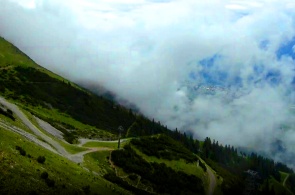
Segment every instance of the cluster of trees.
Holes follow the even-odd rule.
[[[214,161],[224,164],[227,164],[231,162],[236,161],[238,156],[237,149],[236,149],[232,146],[225,145],[224,148],[221,144],[220,146],[217,140],[216,143],[214,139],[213,143],[209,137],[205,138],[202,148],[202,153],[201,153],[203,158],[209,158]]]
[[[142,137],[139,139],[135,139],[131,140],[131,144],[135,145],[140,150],[147,155],[170,160],[176,160],[183,159],[187,161],[188,163],[192,163],[198,160],[197,156],[195,155],[181,144],[180,143],[165,135],[157,135],[159,136],[146,137]]]
[[[46,159],[44,156],[39,156],[37,159],[38,163],[43,164],[44,164],[44,163]]]
[[[205,164],[201,161],[199,161],[199,165],[206,173],[207,169],[207,168]]]
[[[1,68],[0,73],[0,93],[9,97],[27,104],[38,106],[39,105],[46,107],[50,104],[52,107],[70,115],[75,119],[89,125],[95,126],[100,129],[105,129],[117,133],[117,129],[121,124],[126,130],[135,120],[135,115],[129,112],[129,110],[111,101],[93,94],[61,80],[52,77],[37,68],[17,66],[7,70]],[[2,73],[5,70],[6,74]],[[9,91],[12,93],[5,93]]]
[[[22,147],[18,146],[16,146],[16,150],[18,150],[22,156],[26,156],[26,152]]]
[[[131,112],[133,116],[136,116],[135,121],[126,132],[126,137],[136,137],[153,135],[160,134],[164,134],[168,136],[176,141],[181,143],[185,148],[192,152],[197,154],[199,152],[200,148],[200,142],[195,139],[194,140],[192,134],[188,135],[184,132],[179,131],[177,128],[173,131],[167,128],[167,126],[162,125],[160,121],[157,122],[156,123],[154,119],[150,120],[139,114],[133,114],[131,110],[129,112],[130,114]],[[149,147],[153,147],[150,144]]]
[[[48,178],[49,174],[48,176],[48,173],[45,171],[41,173],[41,179],[43,179],[48,186],[49,187],[54,187],[55,185],[55,181],[52,179]]]
[[[200,147],[200,143],[197,139],[193,139],[193,137],[190,133],[190,135],[187,135],[184,131],[183,133],[176,128],[175,131],[169,131],[168,135],[177,141],[181,143],[188,149],[194,153],[199,153]]]
[[[290,173],[294,173],[293,169],[290,168],[286,165],[280,162],[277,162],[275,165],[276,169],[277,169],[283,172]]]
[[[293,170],[284,164],[273,160],[254,153],[247,155],[241,152],[241,155],[238,155],[237,149],[232,146],[223,146],[218,143],[214,141],[212,142],[210,138],[206,138],[201,148],[200,154],[212,168],[214,168],[224,179],[222,186],[223,193],[241,193],[243,192],[238,190],[243,189],[242,185],[246,185],[244,189],[247,189],[247,179],[250,176],[245,172],[248,170],[252,170],[258,173],[258,178],[255,183],[262,186],[261,188],[257,188],[255,193],[270,194],[274,194],[274,190],[273,186],[268,185],[268,179],[273,178],[280,182],[281,180],[281,176],[280,172],[285,172],[290,174],[287,185],[289,181],[289,189],[295,193],[295,187],[293,190],[291,186],[295,186],[295,178]]]
[[[13,113],[10,109],[4,110],[4,109],[0,107],[0,114],[1,114],[13,120],[14,122],[15,120],[15,116],[14,118]]]
[[[293,193],[295,194],[295,174],[293,173],[294,174],[290,174],[288,179],[286,183],[286,184]]]
[[[262,179],[266,179],[272,176],[278,181],[281,181],[281,177],[279,171],[281,170],[277,169],[276,164],[274,161],[274,160],[266,158],[262,156],[258,155],[254,153],[252,153],[246,158],[243,159],[247,162],[248,162],[249,169],[257,171]]]
[[[239,154],[237,148],[229,145],[223,146],[216,141],[209,138],[205,139],[202,145],[190,135],[175,129],[175,131],[171,131],[159,123],[161,122],[155,123],[154,120],[149,122],[137,124],[132,136],[137,135],[152,135],[158,133],[163,133],[168,136],[181,143],[186,148],[193,153],[198,154],[205,159],[207,163],[217,171],[217,173],[223,177],[224,181],[222,186],[222,191],[225,193],[243,193],[244,186],[247,176],[246,171],[249,170],[257,171],[259,175],[260,179],[258,182],[262,182],[269,178],[273,177],[278,181],[280,181],[280,171],[289,173],[293,173],[293,170],[281,163],[277,163],[270,159],[254,153],[247,155],[244,153]],[[144,142],[136,141],[132,143],[140,147],[141,145],[141,150],[148,155],[152,155],[160,158],[173,159],[177,159],[177,156],[170,157],[169,155],[165,156],[165,153],[161,153],[161,148],[156,148],[160,145],[151,140]],[[142,133],[136,132],[137,130]],[[141,141],[147,138],[141,139]],[[157,152],[151,152],[159,150]]]
[[[215,170],[217,174],[221,176],[223,179],[221,187],[221,189],[223,192],[223,194],[243,194],[244,186],[244,179],[243,175],[234,173],[233,172],[229,170],[229,166],[224,166],[210,159],[205,159],[207,164],[213,169]]]
[[[268,178],[272,176],[280,182],[280,175],[279,171],[288,171],[286,172],[292,171],[287,166],[280,163],[276,163],[271,159],[269,159],[255,153],[251,153],[250,155],[238,155],[237,149],[232,146],[223,146],[218,144],[220,143],[214,141],[212,142],[210,138],[207,137],[204,141],[202,148],[201,156],[206,159],[210,159],[218,163],[219,163],[232,172],[236,174],[241,174],[248,169],[252,170],[257,171],[262,179]]]
[[[160,121],[156,122],[155,121],[154,119],[150,120],[140,114],[135,114],[131,111],[133,110],[129,110],[129,114],[133,116],[134,116],[134,123],[130,126],[126,132],[126,137],[135,137],[142,136],[159,134],[160,133],[169,134],[169,130],[170,131],[167,127],[168,126],[163,126]]]
[[[117,130],[118,126],[123,126],[126,131],[124,132],[124,136],[129,137],[133,137],[163,133],[171,136],[175,133],[171,131],[166,126],[162,125],[160,121],[151,120],[138,113],[134,113],[131,109],[127,109],[105,98],[96,95],[62,80],[54,78],[49,75],[41,69],[21,66],[16,66],[7,70],[2,68],[0,71],[0,93],[5,96],[33,106],[42,106],[46,108],[49,105],[58,110],[69,115],[75,119],[83,123],[91,125],[101,129],[109,130],[113,133],[117,134]],[[180,138],[180,141],[184,141],[185,144],[192,149],[196,148],[195,145],[191,147],[193,139],[188,140],[182,138],[187,137],[179,132],[175,137],[176,139]],[[74,142],[77,136],[73,133],[69,133],[65,131],[65,137],[70,143]],[[61,122],[46,118],[44,120],[49,121],[53,125],[57,127]],[[61,125],[69,128],[67,129],[75,129],[69,125],[71,124],[63,124]],[[38,115],[38,113],[33,114]]]
[[[172,169],[168,167],[163,163],[160,164],[156,163],[149,163],[142,158],[141,156],[137,155],[135,151],[129,145],[125,145],[123,150],[112,151],[112,159],[114,163],[122,168],[129,173],[135,173],[141,176],[141,182],[148,184],[158,193],[171,194],[204,194],[202,180],[193,175],[188,175],[181,171],[176,172]]]

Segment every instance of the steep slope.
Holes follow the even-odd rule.
[[[94,126],[98,129],[108,130],[113,132],[117,131],[118,126],[122,125],[126,129],[133,123],[135,119],[133,115],[126,109],[117,105],[110,101],[99,97],[87,91],[43,68],[36,64],[28,57],[15,47],[1,38],[0,43],[0,94],[30,107],[31,111],[38,115],[38,106],[45,110],[42,112],[47,112],[53,109],[56,109],[60,112],[68,115],[76,120],[89,125]],[[57,121],[61,118],[52,116],[51,117],[52,121]],[[66,123],[66,121],[59,121],[62,123]]]
[[[35,194],[43,193],[47,194],[70,193],[93,193],[97,192],[105,194],[129,193],[118,186],[120,186],[127,189],[137,194],[153,193],[152,191],[143,189],[146,174],[140,176],[142,180],[134,184],[118,182],[123,177],[118,177],[118,172],[116,168],[113,170],[113,162],[112,158],[118,163],[116,155],[120,150],[108,153],[116,148],[117,144],[115,141],[83,140],[82,146],[74,146],[80,149],[80,151],[76,150],[76,154],[70,154],[65,144],[60,144],[63,140],[62,136],[55,136],[48,132],[59,131],[45,122],[22,111],[15,105],[2,98],[0,100],[1,109],[11,114],[7,115],[2,113],[0,116],[0,142],[3,147],[0,148],[1,159],[0,174],[0,193],[9,194],[19,193],[24,194]],[[161,183],[168,185],[173,182],[182,186],[178,189],[185,190],[186,194],[190,192],[189,188],[195,192],[203,193],[203,182],[197,177],[204,178],[202,169],[195,162],[199,159],[183,146],[179,143],[166,136],[161,135],[156,137],[150,151],[154,153],[160,151],[164,158],[156,160],[148,159],[136,165],[142,167],[147,164],[151,164],[156,173],[154,173],[159,179],[163,169],[166,175],[174,176],[167,182],[163,177]],[[158,183],[160,181],[154,181],[152,188],[162,191],[170,192],[175,191],[166,186],[164,191],[163,186]],[[154,137],[150,138],[143,138],[141,143],[136,139],[131,141],[136,147],[141,148]],[[124,139],[122,145],[128,146],[128,139]],[[170,161],[171,155],[175,156],[173,161]],[[133,158],[125,159],[132,162]],[[108,183],[104,178],[115,184]],[[69,176],[72,171],[76,173]],[[43,162],[38,160],[43,157]],[[82,179],[78,185],[79,179]],[[185,163],[189,160],[189,164]],[[67,168],[63,167],[67,164]],[[189,187],[188,191],[185,187]],[[84,154],[86,157],[84,161]]]
[[[143,137],[139,139],[132,139],[129,144],[125,145],[123,150],[116,150],[112,152],[111,157],[112,160],[116,166],[116,175],[107,175],[106,178],[114,182],[120,180],[122,181],[117,184],[121,184],[125,182],[130,183],[142,190],[150,192],[169,194],[205,194],[205,189],[206,173],[199,164],[199,160],[197,156],[185,148],[179,143],[164,135],[156,135],[151,137]]]
[[[107,194],[128,194],[130,193],[112,184],[104,179],[99,175],[92,172],[92,170],[80,165],[84,160],[84,155],[98,151],[110,151],[107,149],[100,148],[92,149],[82,147],[75,150],[75,154],[72,154],[73,151],[69,150],[70,146],[65,143],[61,145],[62,138],[58,139],[47,135],[43,132],[39,126],[35,126],[26,114],[25,114],[14,105],[7,102],[1,98],[1,109],[9,111],[11,117],[1,114],[0,117],[0,188],[0,194],[90,194],[100,193]]]
[[[0,193],[13,194],[15,187],[25,186],[25,193],[55,194],[60,191],[64,193],[74,192],[83,193],[96,192],[105,194],[116,193],[129,193],[126,189],[136,194],[157,193],[180,194],[204,194],[242,194],[251,184],[251,174],[253,169],[261,177],[255,188],[254,192],[266,193],[272,190],[279,192],[288,188],[293,192],[294,176],[293,171],[284,165],[254,154],[249,155],[243,154],[239,155],[236,149],[226,145],[225,147],[207,137],[203,143],[177,130],[171,131],[160,123],[145,117],[102,97],[98,96],[47,70],[37,64],[13,45],[0,38],[0,96],[6,97],[0,105],[0,161]],[[118,144],[114,142],[101,142],[101,140],[116,140],[119,126],[123,126],[124,130],[121,134],[126,137],[137,137],[133,140],[124,142],[124,150],[115,150]],[[285,183],[286,187],[280,183],[279,170],[291,175]],[[43,154],[47,158],[45,165],[38,163],[38,156]],[[41,175],[40,169],[45,171],[49,175]],[[69,166],[65,168],[61,162],[65,162]],[[76,173],[71,176],[67,173],[72,171]],[[26,177],[30,183],[24,185]],[[10,106],[7,100],[16,105]],[[270,180],[270,187],[265,183]],[[147,135],[155,135],[150,137],[141,137]],[[57,179],[52,185],[53,177]],[[113,183],[108,183],[105,178]],[[36,180],[37,184],[31,184]]]

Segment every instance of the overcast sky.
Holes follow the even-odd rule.
[[[269,154],[273,154],[275,159],[280,159],[286,162],[294,157],[295,145],[294,116],[294,103],[295,15],[295,4],[293,0],[242,0],[238,1],[220,0],[52,0],[0,0],[0,35],[13,43],[41,65],[74,81],[86,81],[99,84],[116,93],[121,98],[133,103],[147,116],[159,120],[173,129],[189,130],[193,132],[195,137],[202,139],[208,136],[224,144],[254,148]],[[280,150],[273,143],[281,143]]]

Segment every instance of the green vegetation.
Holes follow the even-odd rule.
[[[151,192],[173,194],[203,194],[208,187],[208,177],[206,177],[205,171],[212,168],[216,173],[217,183],[215,194],[242,194],[248,185],[249,174],[244,173],[248,170],[255,171],[259,177],[255,182],[256,188],[254,192],[260,194],[286,194],[295,193],[295,176],[292,169],[281,163],[277,163],[254,153],[247,155],[243,152],[239,155],[236,148],[227,145],[223,146],[216,141],[211,142],[210,138],[200,141],[193,139],[192,135],[184,133],[177,129],[171,131],[159,121],[151,120],[102,97],[98,96],[43,68],[37,64],[13,45],[0,38],[0,94],[22,108],[29,120],[45,134],[61,144],[69,153],[75,154],[88,149],[73,144],[78,143],[78,137],[105,140],[117,140],[118,126],[123,126],[122,137],[136,137],[132,140],[122,143],[125,149],[109,152],[117,148],[117,142],[88,142],[84,147],[104,148],[105,151],[100,151],[86,154],[82,163],[76,164],[33,143],[21,136],[0,128],[0,194],[60,194],[86,194],[97,193],[101,194],[126,193],[120,186],[131,191],[136,194],[147,194]],[[31,132],[13,112],[0,104],[0,119],[2,124],[18,127],[24,131]],[[33,115],[47,122],[64,134],[64,138],[68,143],[53,136],[40,128]],[[283,182],[288,173],[289,177],[284,186]],[[112,160],[116,166],[113,168]]]
[[[84,156],[84,160],[83,165],[84,166],[88,169],[91,170],[100,175],[104,175],[108,173],[113,172],[113,170],[109,165],[109,161],[110,151],[99,151],[97,152],[89,153]]]
[[[144,153],[149,156],[154,156],[158,158],[161,158],[171,160],[176,160],[183,159],[190,163],[194,162],[198,160],[198,158],[182,145],[171,138],[165,135],[160,135],[156,136],[148,137],[143,137],[139,139],[135,139],[131,140],[131,144],[134,145],[140,150]]]
[[[125,145],[123,150],[116,150],[112,152],[112,159],[117,166],[122,167],[125,172],[129,173],[133,173],[137,174],[141,176],[141,182],[153,188],[156,192],[160,193],[177,194],[204,194],[203,184],[202,180],[197,177],[193,175],[189,175],[181,171],[174,171],[172,168],[168,167],[163,163],[150,163],[145,160],[134,151],[129,145]]]
[[[4,38],[0,37],[0,69],[6,70],[6,71],[11,69],[15,67],[16,66],[29,67],[34,68],[49,75],[54,78],[63,81],[65,81],[65,79],[40,66],[37,64],[28,56],[19,49],[12,44],[5,40]],[[81,88],[74,85],[76,87],[80,89],[82,89]]]
[[[68,152],[71,154],[74,154],[86,151],[89,149],[81,147],[74,145],[72,145],[62,141],[58,140],[58,141],[66,150]]]
[[[89,147],[93,148],[91,147],[96,147],[100,148],[101,147],[106,148],[117,149],[118,147],[118,142],[98,142],[92,141],[94,142],[89,142],[83,145],[83,147]]]
[[[124,193],[125,191],[111,184],[100,177],[90,173],[78,165],[70,161],[36,145],[16,134],[0,128],[0,173],[0,194],[11,194],[12,192],[16,194],[64,194],[74,194],[76,193],[81,194],[83,186],[90,185],[90,191],[102,194],[113,194],[117,193],[111,188],[114,188],[118,193],[120,192]],[[26,156],[20,155],[15,148],[17,146],[27,152]],[[39,164],[37,160],[38,156],[43,156],[47,159],[43,164]],[[49,179],[45,180],[41,178],[41,174],[46,170]]]
[[[286,186],[294,195],[295,193],[295,174],[293,173],[294,174],[290,174],[287,181],[286,182]]]
[[[9,124],[9,126],[13,126],[23,130],[27,132],[32,133],[30,129],[25,125],[23,123],[19,118],[15,116],[15,120],[13,120],[10,118],[3,115],[0,115],[0,121],[6,124]]]
[[[284,195],[282,194],[288,195],[292,195],[292,192],[287,189],[280,183],[274,178],[273,177],[269,179],[269,189],[268,191],[270,195],[272,193],[282,195],[280,194]]]
[[[111,133],[97,128],[93,126],[82,123],[74,119],[69,115],[64,113],[62,113],[58,110],[53,108],[45,108],[41,106],[34,107],[29,105],[23,108],[29,112],[27,113],[30,113],[49,123],[54,127],[64,133],[64,137],[69,143],[73,143],[77,138],[79,136],[86,138],[107,139],[115,139],[116,137],[115,135]]]
[[[25,110],[22,110],[27,116],[34,125],[43,133],[51,138],[56,141],[66,149],[66,151],[70,153],[70,154],[74,154],[88,150],[89,149],[85,148],[74,145],[68,143],[63,140],[61,140],[50,134],[46,131],[41,128],[35,119],[32,114]]]
[[[143,194],[141,195],[152,194],[146,191],[135,187],[131,185],[127,182],[122,179],[123,178],[118,177],[113,173],[109,173],[105,175],[104,174],[104,178],[112,182],[113,183],[117,184],[125,189],[126,189],[134,193],[135,194]]]
[[[165,163],[165,165],[177,171],[182,171],[187,174],[191,174],[196,176],[199,178],[203,178],[205,169],[201,167],[205,165],[200,161],[199,162],[198,157],[184,147],[178,142],[165,135],[156,135],[156,136],[137,138],[139,139],[133,139],[130,141],[132,149],[140,156],[145,160],[150,163],[154,162],[159,163]],[[200,165],[198,167],[198,160]]]
[[[44,163],[46,159],[44,156],[39,156],[37,159],[38,163],[44,164]]]
[[[0,106],[0,114],[1,114],[13,120],[14,121],[15,121],[15,117],[13,116],[13,112],[11,110],[7,109],[6,111],[2,108]]]
[[[48,173],[45,171],[41,173],[41,178],[43,179],[47,179],[48,177]]]
[[[282,171],[278,172],[280,173],[281,183],[282,185],[284,182],[284,181],[289,174],[284,172],[280,172]]]
[[[236,175],[232,173],[215,162],[210,159],[206,159],[206,163],[215,171],[217,175],[220,175],[223,179],[222,186],[221,184],[221,189],[224,194],[242,194],[244,189],[244,186],[243,179],[240,175]]]
[[[26,156],[26,152],[22,147],[16,146],[16,150],[18,150],[22,156]]]
[[[7,69],[14,65],[23,65],[32,67],[36,67],[36,64],[25,54],[16,47],[4,39],[0,37],[0,67],[4,67]]]
[[[126,128],[130,126],[135,119],[133,115],[129,115],[127,110],[109,101],[97,96],[78,89],[70,84],[56,79],[45,73],[35,68],[19,66],[16,66],[10,69],[0,69],[0,93],[7,97],[14,99],[23,104],[28,104],[34,107],[40,106],[58,109],[62,113],[68,114],[77,121],[94,126],[101,129],[106,129],[116,133],[118,126],[122,125]]]
[[[84,147],[88,147],[92,148],[95,147],[100,148],[104,148],[117,149],[118,147],[118,142],[104,142],[95,141],[91,142],[88,142],[82,146]],[[121,147],[123,147],[126,143],[127,145],[128,141],[124,141],[122,142],[121,140]]]
[[[176,160],[160,159],[154,156],[149,156],[143,153],[138,149],[134,146],[131,145],[132,149],[140,156],[146,161],[150,163],[154,162],[157,163],[164,163],[166,166],[171,168],[176,171],[181,171],[187,174],[191,174],[194,175],[199,178],[205,179],[204,176],[205,173],[201,166],[198,166],[198,165],[197,161],[192,163],[189,163],[183,159]]]

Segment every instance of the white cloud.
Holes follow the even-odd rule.
[[[29,9],[35,9],[36,7],[36,0],[9,0],[11,1],[18,4],[23,7]]]

